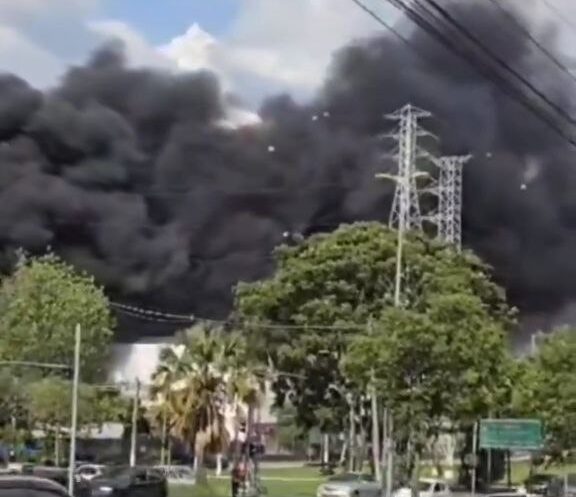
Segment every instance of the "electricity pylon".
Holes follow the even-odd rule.
[[[443,240],[454,246],[457,250],[461,250],[462,238],[462,184],[463,168],[464,164],[470,160],[471,156],[452,156],[440,158],[436,163],[440,170],[439,174],[438,191],[439,198],[437,219],[438,223],[438,237]]]
[[[430,117],[432,114],[408,104],[397,111],[386,116],[387,119],[399,121],[399,127],[397,132],[388,136],[395,139],[398,143],[398,152],[394,156],[398,164],[398,171],[395,191],[389,221],[390,226],[401,230],[422,229],[422,216],[419,199],[419,191],[416,178],[426,175],[418,171],[416,162],[421,155],[417,142],[418,137],[429,135],[431,134],[420,128],[418,124],[419,119]]]

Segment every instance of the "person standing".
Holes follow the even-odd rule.
[[[232,470],[231,475],[231,483],[232,497],[238,497],[239,491],[242,487],[245,481],[246,475],[245,465],[241,462],[236,462]]]

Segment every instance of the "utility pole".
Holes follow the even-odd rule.
[[[76,325],[75,334],[74,365],[73,375],[72,398],[71,428],[70,433],[70,448],[68,474],[68,491],[69,495],[74,495],[74,479],[76,452],[77,421],[78,415],[78,396],[80,372],[80,360],[81,338],[81,329],[80,324]]]
[[[476,486],[477,474],[478,462],[477,457],[478,447],[477,449],[478,443],[478,423],[476,422],[473,427],[473,442],[472,440],[473,465],[471,475],[471,493],[472,497],[475,497],[476,493]]]
[[[372,428],[372,456],[376,480],[382,484],[382,474],[380,462],[380,446],[379,448],[380,441],[378,407],[378,399],[374,373],[372,373],[371,384],[370,388]]]
[[[393,435],[394,426],[392,413],[391,410],[387,410],[387,415],[386,419],[387,423],[387,438],[386,442],[387,454],[387,464],[386,471],[387,469],[386,480],[386,497],[391,497],[393,492],[394,474],[394,457],[395,451]]]
[[[443,157],[436,161],[434,161],[440,170],[439,174],[438,197],[438,237],[444,241],[452,245],[459,251],[461,250],[462,238],[462,184],[463,168],[464,164],[470,160],[472,156],[468,155],[466,156],[453,156]]]
[[[135,467],[137,458],[137,432],[138,416],[140,400],[140,383],[139,379],[136,379],[136,386],[135,395],[133,403],[132,418],[131,436],[130,451],[130,467]]]
[[[419,120],[431,116],[429,112],[408,104],[386,117],[391,120],[399,121],[399,127],[397,132],[387,136],[396,140],[398,144],[397,152],[394,156],[397,162],[397,175],[382,173],[376,174],[377,179],[390,179],[396,182],[396,186],[389,221],[390,227],[395,227],[397,231],[397,238],[396,261],[394,291],[394,307],[402,307],[403,255],[404,237],[407,230],[423,230],[423,219],[431,219],[435,221],[435,217],[422,216],[419,193],[437,193],[435,188],[429,186],[425,189],[418,189],[418,178],[425,177],[430,180],[430,175],[423,171],[419,171],[416,162],[419,157],[431,158],[429,154],[420,150],[417,144],[418,137],[431,135],[419,127]],[[386,497],[392,497],[394,470],[393,472],[394,459],[393,416],[389,405],[383,411],[383,424],[382,461],[386,466],[385,491]]]
[[[161,452],[160,457],[161,461],[161,465],[166,465],[166,452],[167,430],[167,421],[168,416],[167,407],[167,399],[164,399],[164,404],[162,407],[162,423],[161,446]]]
[[[372,446],[372,459],[376,481],[382,484],[382,471],[380,457],[380,429],[379,422],[378,395],[376,383],[376,377],[374,369],[372,369],[370,379],[369,389],[368,393],[370,398],[371,404]],[[368,324],[368,334],[373,335],[373,322],[370,320]]]

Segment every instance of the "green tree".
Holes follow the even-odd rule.
[[[296,247],[283,247],[277,251],[277,270],[270,279],[238,286],[236,297],[236,316],[247,328],[252,350],[259,352],[261,359],[270,359],[279,370],[299,375],[302,379],[282,377],[273,385],[279,404],[288,398],[297,411],[298,422],[305,427],[319,426],[327,407],[335,416],[322,419],[325,430],[340,430],[347,411],[345,394],[354,390],[340,367],[350,342],[353,338],[366,333],[371,321],[379,322],[392,307],[396,261],[396,232],[376,223],[363,223],[342,227],[330,234],[314,235]],[[425,312],[435,295],[470,294],[493,319],[506,327],[513,319],[500,288],[491,281],[488,269],[481,261],[468,252],[458,253],[442,244],[415,233],[407,233],[405,245],[402,308],[416,314]],[[356,382],[367,381],[365,377],[355,377]],[[370,364],[370,358],[366,356],[364,366]]]
[[[53,254],[21,261],[13,275],[4,280],[0,288],[0,360],[26,360],[44,362],[73,364],[74,332],[76,324],[82,325],[81,373],[84,381],[91,381],[103,375],[106,370],[106,362],[114,324],[103,290],[96,285],[91,277],[76,271]]]
[[[287,405],[288,406],[280,407],[275,409],[275,414],[277,418],[278,442],[281,448],[290,451],[301,454],[305,453],[307,439],[309,434],[296,423],[296,412],[293,406]]]
[[[54,441],[54,457],[57,464],[62,460],[62,450],[61,439],[71,425],[72,391],[72,383],[65,379],[54,377],[47,377],[40,380],[29,383],[25,389],[27,399],[26,404],[30,425],[43,430],[48,438]],[[78,399],[78,427],[85,427],[89,425],[100,425],[104,420],[102,419],[103,413],[100,409],[99,400],[95,387],[84,384],[79,386]]]
[[[227,429],[225,415],[226,407],[232,405],[236,416],[240,416],[240,403],[247,403],[252,406],[259,401],[263,387],[262,375],[250,367],[246,350],[246,343],[239,334],[224,332],[221,328],[199,327],[186,330],[180,337],[180,348],[178,352],[171,348],[162,351],[159,364],[153,376],[153,385],[152,392],[158,404],[152,410],[152,415],[158,427],[167,425],[173,435],[188,443],[194,451],[197,468],[202,466],[204,453],[222,454],[230,442],[230,435]]]
[[[0,427],[10,423],[18,402],[20,395],[17,380],[8,369],[2,369],[0,372]]]
[[[234,352],[234,343],[230,340],[218,329],[190,329],[182,335],[182,352],[179,358],[171,394],[168,399],[170,405],[172,430],[175,435],[189,444],[195,455],[195,466],[202,469],[205,452],[221,453],[228,443],[229,439],[225,424],[224,407],[227,400],[227,366],[229,359]],[[165,369],[169,366],[161,363],[160,368]],[[166,358],[170,357],[168,353],[162,355]]]
[[[509,391],[510,359],[507,352],[504,324],[489,313],[479,298],[467,292],[448,294],[440,294],[428,297],[426,306],[418,310],[404,309],[388,309],[375,325],[372,333],[358,338],[351,344],[344,366],[352,378],[365,379],[367,370],[373,372],[379,393],[393,413],[398,437],[405,443],[408,468],[414,469],[413,476],[418,474],[418,459],[431,439],[435,439],[444,431],[468,427],[480,418],[498,410]]]
[[[546,433],[547,451],[552,457],[552,462],[562,458],[566,451],[571,450],[576,446],[576,332],[572,329],[559,329],[545,339],[535,356],[524,361],[522,365],[522,374],[516,385],[517,392],[515,405],[522,415],[542,419]]]

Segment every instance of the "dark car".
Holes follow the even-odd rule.
[[[546,495],[550,485],[553,481],[555,477],[549,474],[532,474],[525,482],[525,487],[528,493],[533,494],[542,495]]]
[[[65,487],[52,480],[31,476],[17,475],[19,476],[0,476],[0,495],[3,497],[70,497]]]
[[[68,488],[68,469],[52,466],[33,466],[31,465],[24,468],[22,474],[48,480],[55,482],[65,488]],[[74,497],[86,497],[90,495],[90,488],[85,482],[78,478],[74,482]]]
[[[88,482],[91,489],[91,497],[168,497],[168,487],[166,478],[160,472],[153,469],[154,468],[117,466],[106,468],[102,474]]]

